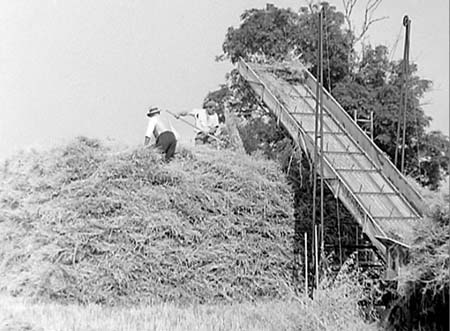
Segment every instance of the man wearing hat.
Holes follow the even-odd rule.
[[[177,141],[175,133],[171,127],[170,123],[166,123],[161,117],[161,111],[156,107],[150,107],[147,114],[149,118],[144,144],[145,146],[149,144],[152,139],[152,135],[156,139],[155,146],[161,150],[165,155],[165,160],[168,161],[173,157],[175,152]]]
[[[215,111],[217,105],[213,100],[208,100],[203,109],[194,109],[189,112],[185,111],[180,113],[176,115],[176,119],[177,118],[185,116],[190,116],[194,117],[195,121],[195,126],[197,129],[197,133],[195,137],[195,144],[203,144],[207,143],[209,139],[209,135],[214,136],[219,126],[219,121],[217,113]]]

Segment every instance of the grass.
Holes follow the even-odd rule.
[[[107,308],[96,305],[81,306],[75,305],[66,306],[55,304],[32,305],[19,301],[5,298],[1,305],[0,309],[4,309],[5,316],[2,327],[28,328],[34,330],[58,331],[73,330],[93,331],[98,330],[126,330],[133,331],[156,330],[273,330],[294,330],[297,310],[298,305],[286,302],[278,302],[254,304],[245,303],[230,305],[197,305],[181,308],[173,304],[160,304],[152,306],[141,306],[129,308],[111,307]]]
[[[360,291],[348,278],[329,288],[317,291],[314,300],[302,297],[293,297],[289,299],[227,304],[195,304],[180,306],[173,303],[158,304],[149,306],[140,305],[131,307],[108,307],[93,304],[85,305],[63,305],[55,303],[35,303],[22,298],[0,297],[0,330],[43,331],[95,331],[99,330],[126,331],[162,330],[167,331],[190,330],[227,330],[231,331],[244,330],[274,331],[293,330],[310,331],[314,330],[329,331],[345,330],[354,331],[374,331],[379,330],[375,324],[368,324],[363,321],[358,312],[357,301]]]

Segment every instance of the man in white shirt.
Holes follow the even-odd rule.
[[[209,135],[215,135],[219,126],[219,121],[217,113],[215,112],[216,104],[214,101],[208,101],[205,105],[204,109],[194,109],[188,112],[181,112],[175,117],[177,118],[186,116],[190,116],[194,117],[195,121],[195,126],[197,129],[197,133],[195,137],[195,144],[203,144],[208,143]]]
[[[170,123],[168,123],[161,118],[161,111],[156,107],[150,107],[150,108],[147,114],[149,118],[147,129],[145,136],[144,146],[149,145],[152,140],[152,136],[156,139],[155,146],[159,149],[165,154],[165,160],[168,161],[173,157],[175,152],[177,141],[175,133],[171,127]]]

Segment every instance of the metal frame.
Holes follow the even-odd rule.
[[[335,180],[325,180],[325,182],[335,196],[339,198],[345,206],[354,216],[358,223],[362,226],[363,230],[377,249],[382,253],[381,256],[385,257],[387,252],[386,247],[376,238],[387,238],[386,234],[376,222],[372,218],[369,211],[367,210],[359,199],[352,191],[344,179],[335,171],[326,158],[323,159],[324,173],[324,179],[329,178],[335,178]],[[251,87],[277,118],[294,140],[295,143],[301,148],[303,147],[299,140],[305,141],[306,152],[310,154],[314,153],[314,142],[311,138],[292,116],[282,103],[272,93],[254,70],[246,63],[241,58],[238,64],[238,69],[241,75],[249,82]]]
[[[338,197],[355,218],[385,261],[389,260],[389,251],[393,244],[397,247],[409,248],[409,244],[397,240],[386,234],[376,220],[381,219],[385,220],[389,218],[371,215],[370,208],[366,208],[360,197],[371,195],[400,196],[411,213],[412,217],[392,217],[392,220],[417,220],[424,214],[426,207],[419,193],[412,187],[384,154],[342,108],[326,90],[324,90],[324,107],[327,112],[322,115],[331,117],[333,121],[346,135],[349,140],[357,147],[358,151],[324,151],[323,161],[316,165],[317,170],[320,165],[324,167],[323,177],[327,185],[336,197]],[[297,115],[304,116],[314,116],[314,112],[307,112],[297,111],[297,105],[292,113],[285,106],[271,91],[260,76],[251,66],[241,59],[238,63],[238,69],[240,73],[247,81],[258,97],[277,118],[278,122],[287,130],[297,145],[310,155],[314,154],[314,137],[310,137],[314,132],[305,130]],[[391,184],[392,192],[370,191],[354,192],[342,176],[349,171],[359,171],[365,173],[380,173],[385,180]],[[333,154],[362,155],[369,161],[373,169],[344,168],[336,169],[330,162],[327,155]],[[308,71],[303,69],[306,75],[304,88],[308,95],[313,95],[312,91],[316,81]],[[308,96],[296,87],[292,86],[298,93],[298,97],[303,99]],[[338,135],[342,132],[325,131],[324,134]],[[308,102],[308,107],[313,107]]]
[[[354,140],[359,147],[368,155],[370,160],[376,163],[376,164],[390,181],[414,208],[420,216],[423,216],[427,210],[427,206],[418,192],[410,185],[402,174],[393,164],[385,154],[366,134],[354,121],[351,117],[340,105],[329,92],[324,89],[324,107],[349,134],[350,138]],[[309,71],[304,70],[306,75],[305,84],[311,92],[315,86],[316,80]]]

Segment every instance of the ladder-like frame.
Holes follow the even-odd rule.
[[[364,232],[387,262],[393,259],[389,257],[390,247],[398,247],[409,248],[411,243],[408,233],[412,232],[415,222],[420,220],[425,210],[425,205],[420,195],[408,182],[387,157],[373,142],[327,91],[323,89],[323,105],[325,111],[324,115],[335,129],[325,130],[323,139],[327,139],[331,142],[338,137],[344,138],[352,142],[346,150],[333,150],[325,148],[323,152],[324,180],[335,196],[339,198],[361,226]],[[239,73],[247,81],[254,92],[284,127],[297,145],[310,155],[314,154],[314,147],[313,130],[307,128],[306,124],[315,114],[311,102],[315,100],[314,89],[316,85],[316,79],[299,63],[290,64],[293,69],[304,74],[304,81],[296,86],[276,77],[267,66],[246,63],[241,59],[238,64]],[[383,217],[377,217],[367,204],[367,196],[388,199],[402,199],[403,211],[395,211],[396,215],[391,217],[385,209]],[[355,189],[354,183],[349,183],[347,174],[358,174],[369,177],[376,175],[386,182],[387,190],[383,191],[384,183],[380,190],[364,191]],[[340,155],[362,157],[371,164],[369,168],[360,167],[340,168],[333,163],[333,158]],[[400,224],[394,226],[395,222]]]

